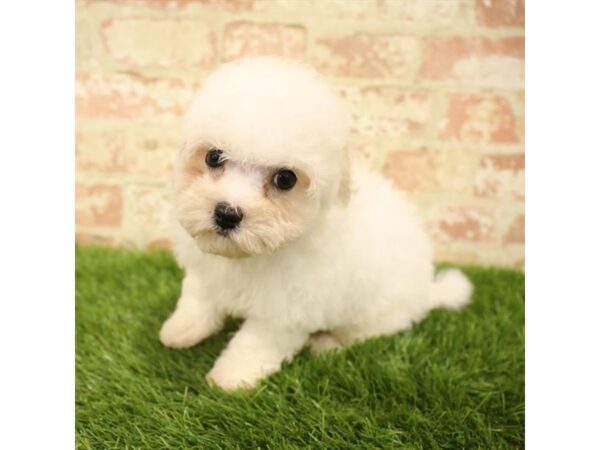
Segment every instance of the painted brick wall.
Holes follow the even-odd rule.
[[[367,155],[372,165],[405,190],[419,207],[436,244],[437,258],[443,260],[522,267],[524,256],[524,6],[522,0],[76,0],[76,224],[78,241],[141,247],[168,246],[167,210],[170,199],[170,170],[179,139],[180,120],[195,90],[218,64],[244,55],[275,54],[306,60],[327,76],[354,111],[353,150]]]

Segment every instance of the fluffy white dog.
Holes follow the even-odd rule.
[[[351,118],[342,103],[316,72],[304,66],[274,58],[250,58],[224,65],[209,78],[199,92],[185,120],[183,144],[176,173],[174,252],[185,273],[180,297],[176,309],[160,330],[160,340],[167,346],[177,348],[191,347],[219,330],[226,315],[246,319],[208,374],[208,381],[228,390],[253,386],[264,377],[279,370],[283,361],[289,360],[307,344],[315,351],[341,347],[376,336],[393,334],[422,319],[434,307],[458,308],[468,303],[473,287],[461,272],[449,269],[434,276],[431,245],[414,210],[388,180],[350,159],[347,146]]]

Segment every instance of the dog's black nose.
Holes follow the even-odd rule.
[[[240,208],[234,207],[229,204],[224,202],[221,202],[216,205],[214,212],[214,220],[217,225],[223,230],[231,230],[237,227],[243,218],[243,214]]]

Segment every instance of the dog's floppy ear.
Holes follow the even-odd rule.
[[[347,153],[343,161],[342,173],[338,189],[337,199],[343,206],[347,205],[350,199],[351,193],[351,177],[350,162],[350,158]]]

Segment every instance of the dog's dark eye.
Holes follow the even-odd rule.
[[[207,152],[205,159],[207,166],[214,168],[220,167],[224,165],[225,161],[223,157],[223,151],[218,149],[213,148]]]
[[[281,169],[274,175],[273,179],[273,183],[278,189],[283,190],[289,190],[293,188],[297,181],[297,178],[294,172],[288,169]]]

